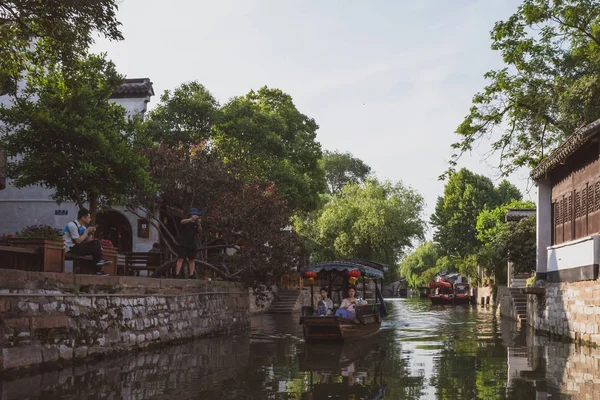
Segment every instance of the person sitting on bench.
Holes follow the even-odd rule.
[[[96,230],[96,226],[88,226],[91,221],[90,211],[82,207],[78,213],[77,220],[69,222],[65,227],[63,231],[63,235],[67,251],[78,256],[84,256],[91,255],[94,263],[97,268],[96,275],[109,275],[102,271],[102,267],[111,262],[103,259],[101,242],[98,240],[93,240],[91,237]]]

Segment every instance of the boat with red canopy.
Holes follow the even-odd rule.
[[[470,304],[471,300],[471,297],[469,293],[469,283],[461,282],[452,283],[445,279],[441,279],[440,281],[432,282],[428,285],[431,290],[429,298],[433,304],[456,305],[461,304]]]
[[[429,298],[433,304],[453,304],[454,295],[453,286],[451,283],[444,280],[440,281],[432,282],[428,285],[431,290]]]

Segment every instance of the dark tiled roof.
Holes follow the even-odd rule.
[[[134,78],[132,79],[125,79],[119,90],[114,93],[110,98],[140,98],[154,96],[153,84],[149,78]]]
[[[536,214],[536,210],[534,209],[508,209],[506,213],[505,220],[506,221],[518,221],[525,218]]]
[[[534,169],[531,171],[530,176],[534,181],[538,181],[543,178],[546,174],[550,172],[557,166],[563,163],[587,142],[600,132],[600,119],[591,123],[576,131]]]

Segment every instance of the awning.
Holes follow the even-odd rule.
[[[452,288],[452,284],[448,282],[431,282],[429,285],[430,288]]]
[[[342,272],[356,270],[360,271],[361,275],[370,278],[383,278],[384,274],[381,270],[362,264],[357,261],[329,261],[327,262],[319,263],[307,267],[300,270],[301,275],[302,274],[307,271],[312,271],[316,273]]]

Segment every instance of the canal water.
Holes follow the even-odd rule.
[[[130,354],[62,369],[8,378],[0,381],[0,400],[27,399],[216,399],[537,399],[600,399],[600,351],[550,340],[518,329],[511,321],[497,319],[491,309],[468,306],[432,306],[428,301],[419,299],[394,299],[386,301],[390,312],[379,333],[365,340],[343,344],[304,344],[297,316],[281,315],[262,315],[253,317],[251,332],[232,336],[198,340],[136,354]]]

